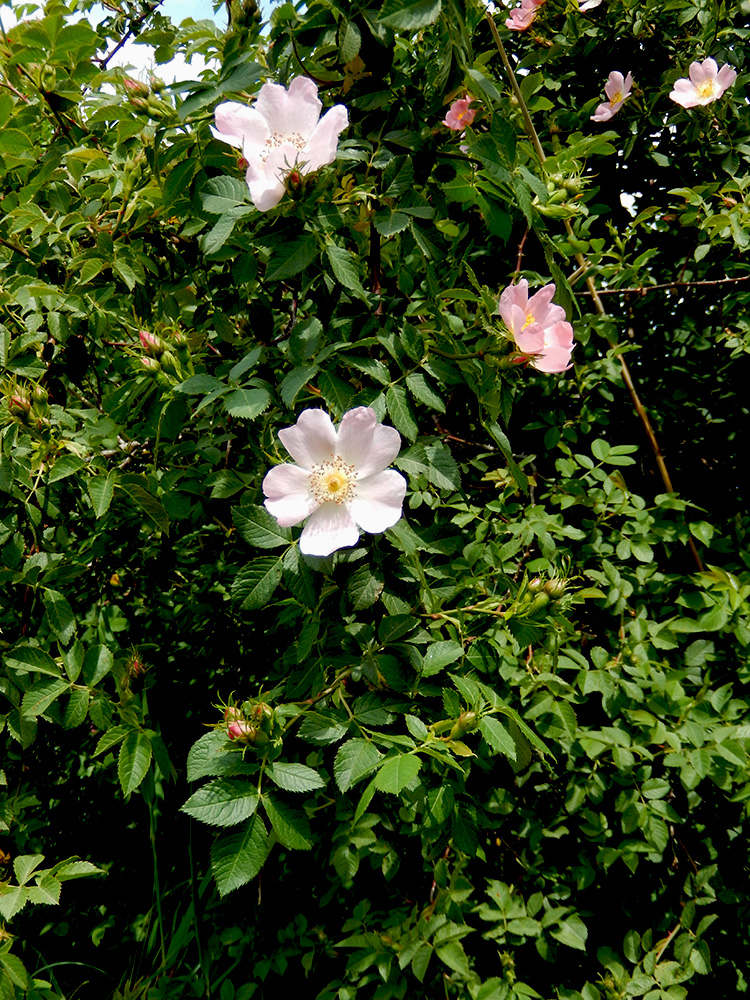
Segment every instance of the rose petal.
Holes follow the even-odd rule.
[[[371,533],[379,533],[394,525],[402,515],[402,507],[407,485],[404,477],[394,470],[385,470],[362,482],[357,482],[357,495],[348,505],[354,521],[365,531]]]
[[[281,527],[288,527],[299,523],[314,511],[316,504],[310,489],[310,476],[308,472],[290,464],[276,466],[269,471],[262,482],[263,493],[267,498],[265,502],[266,509],[275,517]]]
[[[348,114],[346,108],[342,105],[334,105],[323,117],[314,129],[307,142],[299,159],[305,163],[305,172],[312,172],[325,165],[332,163],[335,159],[337,150],[339,135],[348,125]]]
[[[322,105],[317,96],[317,88],[314,82],[305,77],[297,77],[291,83],[288,90],[279,84],[271,83],[264,84],[253,107],[266,119],[271,132],[283,136],[299,135],[304,142],[311,134],[317,124]]]
[[[379,425],[375,411],[368,407],[359,407],[345,413],[338,430],[337,441],[337,453],[346,463],[354,466],[359,481],[380,472],[388,467],[398,454],[401,446],[401,438],[396,428]]]
[[[359,538],[359,532],[346,505],[329,502],[321,505],[312,513],[303,530],[300,539],[300,552],[309,555],[326,556],[340,548],[355,545]]]
[[[525,353],[534,354],[544,349],[545,340],[545,329],[539,324],[535,323],[531,323],[522,330],[515,334],[514,338],[519,349]]]
[[[279,431],[278,436],[284,446],[300,468],[310,470],[313,466],[335,457],[337,440],[335,430],[328,414],[319,409],[307,409],[301,413],[295,425]]]

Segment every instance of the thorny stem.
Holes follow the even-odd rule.
[[[487,11],[486,16],[508,77],[512,90],[522,114],[526,131],[542,167],[546,161],[546,157],[526,104],[491,13]],[[618,357],[621,368],[622,376],[652,448],[661,477],[667,492],[675,493],[664,459],[661,449],[646,411],[637,393],[628,366],[621,353]],[[604,318],[607,314],[592,277],[587,274],[588,262],[582,254],[576,253],[575,258],[586,281],[588,292],[592,299],[597,313]],[[703,571],[703,565],[691,536],[688,540],[688,545],[698,567],[699,571]],[[574,238],[574,233],[570,220],[566,219],[564,223],[569,238]],[[615,349],[616,343],[607,337],[610,348]]]

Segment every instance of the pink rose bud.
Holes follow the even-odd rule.
[[[155,357],[159,357],[163,353],[165,348],[162,340],[154,334],[142,329],[139,333],[139,339],[144,350],[149,354]]]
[[[253,738],[255,734],[255,728],[248,722],[240,720],[236,720],[229,723],[228,728],[228,735],[230,740],[248,740]]]
[[[148,85],[132,78],[126,77],[123,82],[126,89],[132,97],[147,97],[150,92]]]

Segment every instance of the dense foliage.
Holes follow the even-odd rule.
[[[675,1000],[745,994],[750,928],[747,801],[750,796],[750,527],[742,493],[748,450],[750,167],[745,2],[612,0],[580,10],[575,0],[546,0],[524,32],[505,27],[509,11],[473,0],[318,0],[277,5],[265,26],[252,0],[233,0],[226,32],[210,21],[173,23],[151,3],[35,5],[0,40],[0,497],[2,760],[0,805],[0,998],[272,998],[285,988],[318,1000],[450,997],[456,1000]],[[362,405],[403,438],[395,467],[409,480],[403,519],[325,557],[301,554],[298,528],[281,527],[262,504],[267,470],[290,459],[277,436],[308,408],[323,408],[336,421]],[[316,82],[325,109],[343,104],[349,116],[333,164],[290,172],[278,205],[259,212],[250,199],[240,155],[209,129],[218,103],[253,101],[265,80],[287,85],[300,75]],[[501,290],[525,278],[533,293],[551,281],[577,339],[569,372],[543,373],[518,352],[497,311]],[[198,54],[210,60],[200,82],[131,81],[111,60],[127,38],[154,46],[158,64]],[[684,108],[669,93],[708,56],[737,70],[736,81],[708,104]],[[592,122],[610,72],[632,73],[633,90],[609,120]],[[470,96],[466,130],[443,124],[451,103]]]

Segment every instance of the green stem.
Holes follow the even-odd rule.
[[[162,968],[166,967],[166,951],[164,933],[164,926],[161,899],[161,894],[156,845],[156,826],[153,802],[148,803],[149,813],[150,837],[152,850],[154,879],[154,887],[159,931],[161,960]]]

